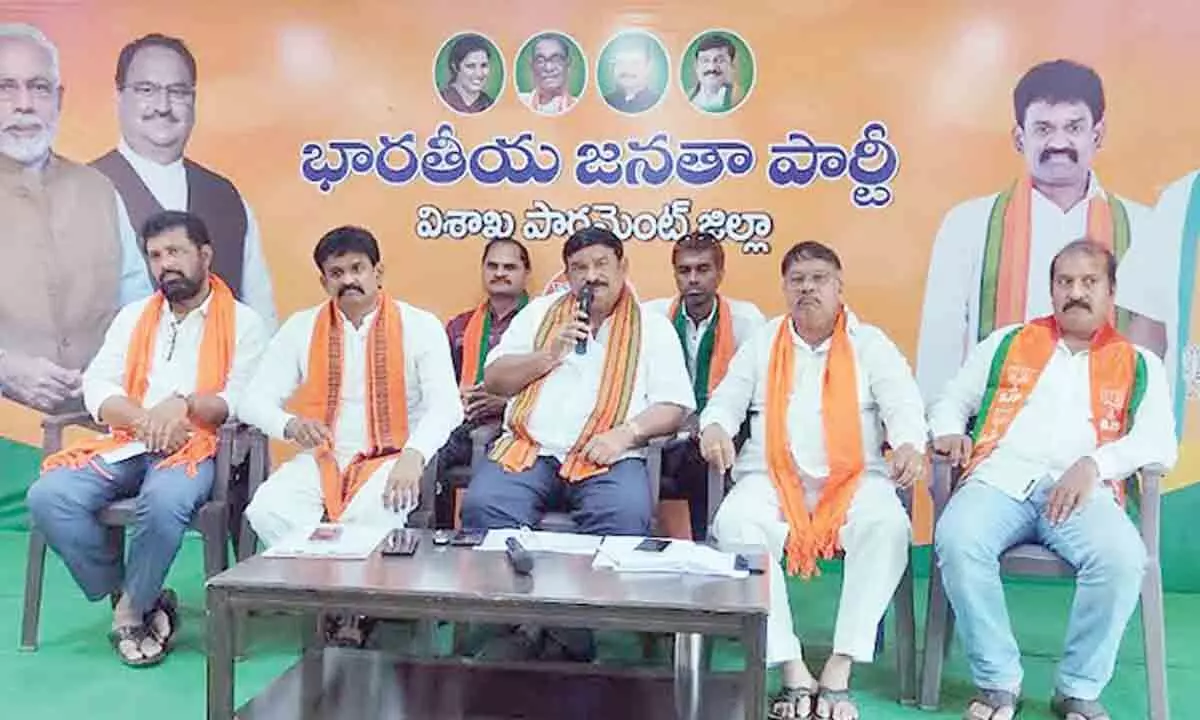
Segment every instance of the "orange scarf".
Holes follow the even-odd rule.
[[[490,302],[486,299],[473,311],[464,331],[460,377],[460,388],[465,389],[482,382],[483,377],[482,372],[492,328]],[[522,293],[512,314],[519,312],[528,302],[528,294]]]
[[[224,390],[232,364],[236,346],[235,299],[228,286],[216,275],[209,275],[210,297],[202,336],[196,383],[196,395],[214,395]],[[154,360],[155,345],[163,308],[167,304],[163,293],[157,292],[149,300],[135,325],[126,356],[123,384],[126,396],[140,406],[144,401]],[[42,466],[43,471],[64,467],[79,469],[92,462],[96,455],[111,451],[137,439],[132,428],[116,427],[110,435],[84,440],[46,458]],[[216,427],[197,422],[194,432],[182,447],[156,464],[158,469],[185,466],[188,477],[195,477],[199,464],[215,456],[217,441]]]
[[[315,449],[314,456],[319,468],[325,508],[331,522],[337,522],[355,495],[382,463],[402,451],[408,439],[408,423],[402,317],[399,309],[387,293],[380,291],[378,310],[368,335],[366,359],[368,448],[354,457],[346,468],[339,470],[332,443],[327,443]],[[288,409],[299,417],[321,420],[335,437],[342,395],[343,369],[343,316],[332,299],[322,307],[317,317],[311,340],[306,379],[289,401]]]
[[[1008,335],[1001,343],[993,359],[987,385],[976,424],[973,454],[963,475],[969,474],[992,453],[1027,401],[1055,350],[1060,335],[1054,318],[1050,316],[1034,320]],[[1138,350],[1107,324],[1096,333],[1089,350],[1089,382],[1091,390],[1091,412],[1098,445],[1103,445],[1122,437],[1130,425],[1133,413],[1144,391],[1145,373]],[[1113,483],[1119,501],[1123,501],[1122,485]]]
[[[717,303],[715,328],[710,326],[701,339],[693,372],[693,388],[698,412],[704,409],[708,399],[725,375],[734,354],[735,348],[732,313],[729,302],[719,294],[716,299]],[[686,336],[686,325],[688,321],[682,309],[681,298],[677,297],[670,306],[669,315],[686,353],[687,349]]]
[[[592,463],[581,454],[582,449],[592,437],[610,430],[625,421],[631,401],[641,347],[641,312],[629,288],[625,288],[612,313],[612,325],[604,359],[602,379],[597,403],[558,473],[572,483],[606,472],[608,467]],[[531,468],[538,456],[538,447],[529,433],[528,422],[548,374],[531,383],[517,395],[510,415],[508,431],[496,442],[490,457],[510,472],[521,472]],[[577,301],[573,293],[567,293],[554,302],[542,320],[535,338],[535,349],[541,350],[575,317]]]
[[[839,545],[839,535],[864,468],[863,445],[854,350],[846,328],[847,314],[843,307],[836,319],[825,368],[821,406],[822,428],[829,468],[829,474],[814,512],[810,516],[805,499],[805,488],[791,451],[787,412],[793,388],[795,347],[788,317],[781,322],[772,345],[767,379],[766,430],[766,448],[768,472],[778,494],[789,529],[786,548],[788,573],[808,578],[818,573],[817,558],[832,558]],[[806,428],[797,428],[797,432],[812,431]]]
[[[989,327],[996,328],[1025,322],[1029,280],[1032,225],[1032,195],[1034,191],[1031,178],[1025,175],[1014,187],[1003,211],[1003,233],[995,287],[995,315]],[[1090,199],[1088,207],[1087,236],[1107,247],[1110,251],[1114,250],[1114,224],[1112,204],[1097,194]],[[981,301],[981,306],[990,306],[985,296]]]

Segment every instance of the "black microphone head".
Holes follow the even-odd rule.
[[[579,307],[585,312],[589,312],[594,296],[594,288],[590,283],[584,285],[580,290],[578,294],[578,299]]]
[[[515,573],[522,575],[530,575],[534,566],[534,561],[533,557],[521,544],[516,538],[511,537],[506,540],[506,556]]]

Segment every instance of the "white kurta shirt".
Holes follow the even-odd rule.
[[[724,380],[714,392],[700,418],[701,429],[716,422],[732,437],[737,433],[748,410],[751,414],[750,437],[739,453],[734,468],[735,481],[745,475],[767,473],[765,440],[768,373],[773,343],[781,323],[786,322],[795,348],[792,394],[788,401],[787,422],[791,452],[800,472],[822,481],[829,473],[821,413],[822,391],[830,340],[814,348],[799,337],[787,316],[770,319],[737,353]],[[879,328],[861,322],[850,312],[846,326],[855,355],[865,466],[867,471],[885,475],[888,468],[881,452],[885,440],[894,448],[908,443],[923,451],[928,437],[922,398],[905,357]],[[806,488],[811,494],[820,488]]]
[[[431,313],[397,300],[402,322],[409,435],[405,448],[415,449],[428,462],[445,443],[451,431],[463,421],[463,410],[450,356],[448,340],[440,321]],[[325,308],[324,304],[295,313],[288,318],[272,340],[239,410],[240,417],[275,438],[284,439],[284,428],[294,416],[282,407],[307,378],[310,345],[318,314]],[[334,440],[339,465],[344,466],[358,453],[368,450],[366,366],[368,350],[367,341],[377,311],[372,311],[357,328],[343,317],[343,357],[342,394]]]
[[[1072,353],[1065,343],[1060,341],[1027,400],[991,453],[970,476],[996,487],[1017,500],[1024,500],[1039,482],[1049,476],[1055,482],[1074,463],[1084,457],[1094,458],[1101,480],[1119,481],[1147,464],[1160,464],[1168,468],[1176,461],[1174,425],[1161,361],[1153,354],[1138,347],[1147,371],[1145,395],[1134,417],[1131,431],[1119,440],[1098,447],[1092,416],[1088,353]],[[973,350],[963,368],[956,374],[930,412],[930,424],[934,437],[964,433],[968,420],[979,412],[995,352],[1014,325],[995,331]]]
[[[189,395],[195,392],[205,322],[211,301],[211,294],[202,304],[180,319],[164,305],[156,334],[146,393],[141,404],[149,409],[175,394]],[[134,330],[150,298],[145,298],[124,306],[109,327],[102,346],[82,375],[82,384],[85,407],[99,421],[100,406],[111,397],[127,395],[124,388],[125,364]],[[249,306],[236,302],[234,319],[236,340],[233,360],[224,391],[217,394],[225,401],[232,417],[270,337],[263,321]]]
[[[267,325],[269,331],[273,331],[277,322],[271,279],[265,262],[259,229],[255,216],[243,198],[243,206],[246,214],[247,226],[243,247],[243,276],[241,288],[233,288],[251,308],[257,312]],[[185,168],[181,159],[166,166],[144,158],[131,149],[123,139],[118,143],[118,151],[128,162],[153,196],[165,210],[187,211],[189,194]],[[133,227],[123,200],[118,191],[117,200],[119,233],[122,243],[122,277],[120,289],[121,302],[126,303],[146,297],[155,290],[148,272],[138,238],[138,230]]]
[[[753,303],[729,298],[725,298],[730,307],[735,350],[741,347],[766,320],[763,314]],[[714,307],[707,317],[697,322],[685,314],[686,359],[689,375],[693,377],[696,371],[700,343],[715,319],[717,305],[714,301]],[[674,326],[674,320],[670,314],[671,307],[677,298],[671,297],[647,301],[642,306],[645,311],[663,316]]]
[[[594,338],[589,339],[586,354],[569,353],[563,362],[548,375],[529,418],[528,429],[542,456],[553,456],[562,462],[577,441],[589,416],[597,405],[603,371],[605,352],[611,331],[612,317],[604,321]],[[663,403],[676,405],[690,412],[696,407],[691,384],[674,327],[660,315],[643,311],[640,350],[627,419],[632,419],[652,405]],[[533,352],[537,331],[548,310],[563,293],[534,298],[520,311],[487,359],[489,365],[503,356]],[[628,452],[623,458],[641,456],[642,450]],[[506,424],[513,405],[511,400],[506,415]]]
[[[926,401],[932,403],[962,364],[971,348],[977,344],[980,318],[980,288],[989,218],[998,193],[962,202],[947,213],[935,238],[927,275],[917,354],[917,378]],[[1026,321],[1052,314],[1049,269],[1054,256],[1066,245],[1085,236],[1090,199],[1094,197],[1107,198],[1093,173],[1085,198],[1065,212],[1037,190],[1032,191],[1029,266],[1026,293]],[[1152,234],[1151,213],[1145,206],[1121,197],[1129,215],[1131,248]]]

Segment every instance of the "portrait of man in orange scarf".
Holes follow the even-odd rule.
[[[852,664],[873,661],[877,628],[909,561],[910,521],[896,491],[911,486],[924,471],[927,433],[921,396],[906,359],[881,329],[861,321],[844,302],[841,260],[831,248],[817,242],[801,242],[785,253],[780,270],[788,314],[769,321],[739,351],[700,417],[700,449],[705,459],[721,470],[733,469],[734,485],[717,511],[712,531],[719,546],[759,545],[769,549],[770,604],[767,627],[767,663],[782,665],[783,689],[770,700],[770,718],[858,717],[849,689]],[[818,573],[817,560],[833,558],[837,551],[844,551],[843,580],[832,653],[819,676],[812,675],[803,658],[801,643],[794,630],[781,558],[788,573],[808,578]],[[749,439],[735,457],[733,437],[749,411],[751,418]],[[893,451],[884,455],[885,442]]]
[[[963,468],[965,478],[950,499],[935,527],[934,542],[944,589],[953,609],[977,693],[968,706],[969,717],[1012,718],[1020,703],[1023,677],[1019,648],[1010,629],[998,557],[1015,544],[1036,543],[1048,547],[1076,570],[1077,584],[1051,707],[1057,717],[1109,718],[1098,699],[1111,678],[1122,636],[1138,601],[1148,557],[1139,531],[1124,511],[1123,480],[1147,464],[1170,468],[1176,460],[1174,422],[1163,363],[1151,352],[1135,346],[1112,327],[1117,259],[1105,243],[1086,237],[1068,244],[1051,261],[1049,273],[1052,315],[999,328],[975,348],[929,413],[936,451]]]
[[[365,228],[344,226],[324,234],[312,254],[328,301],[289,316],[268,346],[240,412],[242,419],[275,438],[292,443],[303,451],[277,468],[255,494],[245,513],[256,533],[269,546],[312,532],[320,521],[368,526],[384,529],[403,527],[411,510],[419,503],[420,475],[464,416],[445,333],[439,320],[431,313],[399,300],[383,289],[384,268],[376,238]],[[334,634],[351,645],[365,641],[354,620],[342,624]]]
[[[234,413],[268,338],[264,322],[252,309],[236,301],[230,288],[212,272],[213,246],[205,224],[197,215],[167,210],[149,218],[141,231],[142,247],[157,290],[151,297],[128,304],[116,316],[98,353],[83,374],[83,402],[93,417],[110,428],[109,434],[78,442],[44,460],[43,474],[30,489],[27,502],[34,526],[46,536],[90,601],[109,596],[115,605],[111,641],[122,662],[138,667],[162,661],[178,628],[174,592],[161,588],[194,512],[208,500],[214,479],[218,427]],[[98,519],[100,509],[123,498],[134,498],[138,510],[125,559],[108,540],[109,532]]]
[[[622,241],[606,229],[592,227],[575,232],[563,246],[562,258],[570,289],[532,299],[516,318],[489,357],[483,373],[485,391],[511,398],[501,435],[491,450],[490,459],[474,472],[461,509],[463,527],[475,529],[534,527],[547,510],[560,509],[570,512],[580,532],[597,535],[646,535],[653,515],[643,446],[653,437],[674,435],[695,403],[680,347],[670,323],[660,315],[643,312],[627,281],[628,261]]]

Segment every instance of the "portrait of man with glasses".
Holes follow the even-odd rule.
[[[134,40],[119,51],[115,76],[118,116],[121,136],[118,147],[91,163],[111,180],[119,196],[118,217],[124,256],[121,283],[121,304],[151,295],[154,289],[138,245],[138,232],[148,217],[164,210],[187,211],[199,216],[209,229],[215,251],[213,271],[229,285],[239,300],[256,310],[272,330],[277,322],[272,285],[265,261],[259,229],[253,212],[230,180],[184,156],[197,114],[197,61],[183,40],[155,33]]]

